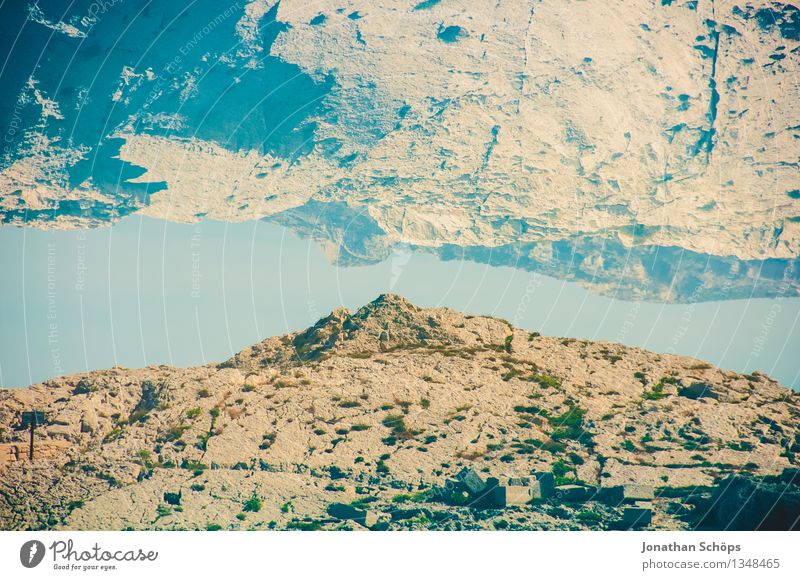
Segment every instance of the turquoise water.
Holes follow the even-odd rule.
[[[491,314],[545,334],[614,341],[658,351],[691,355],[736,371],[762,370],[786,384],[800,389],[797,354],[800,343],[800,299],[759,299],[675,305],[620,301],[592,294],[578,285],[506,267],[498,267],[457,260],[442,261],[431,255],[399,250],[383,262],[371,266],[337,267],[329,262],[316,242],[301,239],[283,227],[265,222],[176,224],[130,215],[113,227],[86,231],[48,231],[14,228],[0,228],[0,246],[3,250],[0,286],[0,379],[3,387],[19,387],[59,375],[119,365],[135,367],[161,363],[183,366],[223,360],[244,347],[272,335],[305,328],[340,304],[355,309],[384,292],[398,292],[421,306],[446,306],[477,314]]]

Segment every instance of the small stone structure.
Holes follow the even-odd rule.
[[[473,469],[469,468],[465,468],[455,476],[457,481],[470,495],[478,495],[486,490],[487,484],[479,474]]]
[[[505,477],[500,479],[494,478],[490,478],[487,483],[489,488],[488,501],[491,507],[502,508],[510,506],[521,506],[541,497],[539,482],[535,479],[530,477],[517,478],[511,478]]]
[[[618,505],[640,501],[651,501],[655,499],[654,488],[651,486],[639,484],[627,484],[618,486],[602,487],[598,490],[598,499],[611,505]]]
[[[535,479],[538,484],[539,492],[539,497],[536,499],[546,499],[552,496],[555,488],[555,479],[552,472],[533,472],[531,477]]]
[[[29,454],[29,444],[26,442],[16,442],[12,443],[0,443],[0,469],[18,462],[23,461],[27,462]],[[44,459],[56,456],[70,447],[72,445],[67,441],[56,439],[49,439],[35,442],[35,455],[34,462],[39,459]]]

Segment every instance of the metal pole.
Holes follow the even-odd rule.
[[[34,432],[35,420],[30,423],[30,435],[29,458],[32,463],[34,456]]]

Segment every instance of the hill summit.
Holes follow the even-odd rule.
[[[326,529],[369,527],[373,529],[607,529],[624,520],[627,510],[646,509],[655,530],[709,526],[709,506],[730,504],[713,499],[736,477],[734,490],[765,489],[790,502],[798,497],[784,477],[797,467],[799,396],[759,372],[748,375],[721,370],[696,359],[658,354],[617,344],[541,336],[492,317],[466,315],[450,309],[418,307],[398,295],[386,294],[352,313],[338,308],[309,329],[262,341],[221,363],[183,369],[161,366],[132,370],[119,367],[59,378],[24,389],[0,390],[0,527],[7,529]],[[45,410],[47,423],[36,431],[35,460],[27,460],[27,432],[18,429],[22,410]],[[646,487],[647,507],[611,505],[605,499],[634,484]],[[531,485],[540,485],[543,473],[557,492],[538,499]],[[505,494],[499,505],[487,495],[490,483]]]

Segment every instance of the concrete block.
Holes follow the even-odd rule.
[[[487,485],[483,478],[473,469],[465,468],[455,477],[471,495],[477,495],[481,493],[486,489]]]
[[[622,523],[626,528],[639,528],[648,527],[652,521],[652,508],[641,506],[633,506],[624,508]]]
[[[502,508],[510,506],[520,506],[525,505],[534,498],[531,486],[517,485],[511,485],[509,486],[499,485],[491,489],[490,496],[490,502],[492,506]]]
[[[566,502],[583,502],[593,498],[595,496],[597,489],[593,486],[588,486],[569,484],[567,485],[555,486],[554,493],[555,497]]]
[[[607,503],[614,505],[618,505],[624,503],[630,503],[638,501],[649,501],[654,499],[654,487],[640,484],[628,484],[608,487],[601,487],[598,492],[598,499]]]
[[[535,479],[538,483],[540,499],[545,499],[553,495],[555,484],[555,480],[553,474],[550,472],[534,472],[531,477]]]

